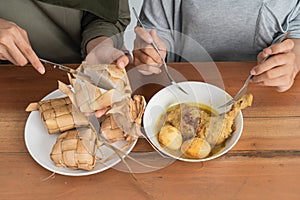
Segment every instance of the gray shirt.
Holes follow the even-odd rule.
[[[250,1],[240,0],[145,0],[141,12],[141,19],[147,28],[153,28],[157,30],[159,35],[167,44],[169,51],[167,61],[213,61],[252,61],[256,60],[257,54],[264,48],[281,39],[287,31],[291,31],[290,38],[300,38],[300,0],[254,0]]]

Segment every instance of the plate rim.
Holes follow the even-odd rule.
[[[38,158],[37,159],[36,155],[30,147],[30,142],[28,141],[30,137],[30,135],[28,132],[29,122],[31,118],[33,118],[34,114],[39,114],[38,110],[35,111],[31,111],[29,115],[26,120],[24,131],[24,137],[25,145],[30,155],[33,159],[36,162],[41,166],[49,171],[54,173],[57,174],[68,176],[85,176],[94,174],[102,172],[116,165],[122,161],[123,160],[119,158],[115,158],[118,159],[113,163],[109,165],[102,165],[105,166],[97,170],[89,170],[91,171],[76,169],[68,168],[66,168],[71,170],[72,172],[74,169],[74,173],[62,171],[58,170],[65,167],[57,167],[54,163],[50,158],[50,154],[49,156],[49,160],[53,163],[53,168],[49,167]],[[64,97],[67,96],[58,89],[55,90],[49,93],[40,100],[44,100]],[[131,145],[127,148],[125,152],[127,155],[132,151],[136,144],[138,140],[138,138],[134,140],[133,141]],[[42,120],[41,118],[41,122],[43,123]],[[80,173],[75,173],[78,172]]]

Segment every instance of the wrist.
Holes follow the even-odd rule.
[[[102,44],[100,45],[105,46],[114,47],[114,44],[112,39],[108,37],[104,36],[99,36],[101,37],[97,37],[89,41],[86,46],[86,51],[88,55],[97,45]]]

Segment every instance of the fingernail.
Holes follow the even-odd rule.
[[[37,70],[40,74],[44,74],[45,72],[45,68],[43,67],[38,67]]]
[[[256,72],[253,68],[250,72],[251,75],[256,75]]]
[[[123,61],[119,62],[118,66],[122,69],[126,68],[125,67],[125,65]]]

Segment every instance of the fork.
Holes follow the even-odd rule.
[[[153,41],[151,44],[152,46],[158,54],[163,63],[163,65],[169,80],[170,80],[171,84],[174,85],[180,90],[184,93],[188,95],[188,94],[183,88],[178,85],[178,84],[174,79],[169,72],[168,67],[161,53],[160,52],[159,48],[157,46]],[[138,16],[138,15],[134,7],[132,7],[133,12],[139,24],[140,24],[143,29],[145,29],[145,27]]]
[[[250,81],[254,76],[255,75],[249,75],[244,84],[242,87],[235,96],[231,100],[224,104],[218,107],[219,108],[221,108],[226,107],[231,105],[238,100],[246,93],[247,89],[247,87]],[[287,32],[282,40],[279,40],[278,43],[279,43],[285,40],[289,37],[290,33],[291,32]],[[261,62],[262,63],[263,63],[272,55],[268,55],[268,56],[264,58]]]

